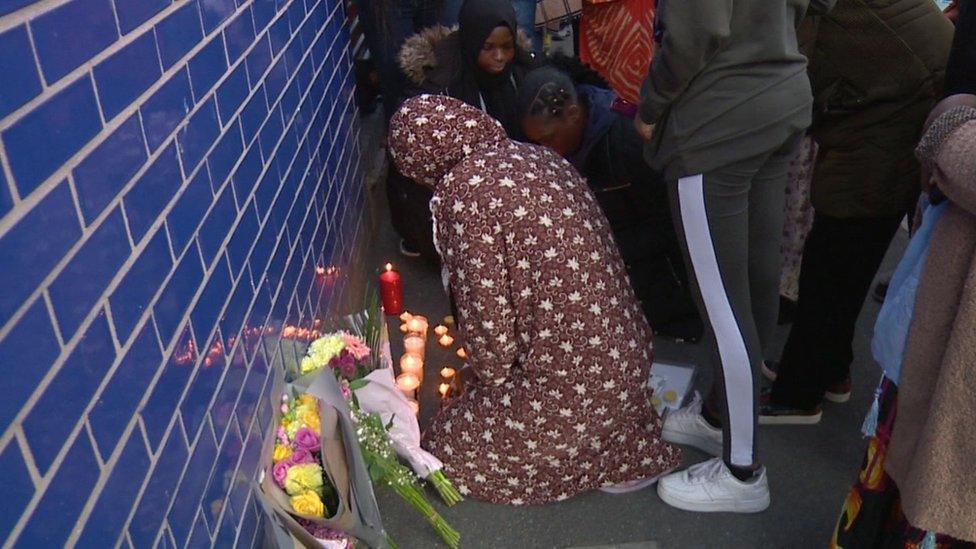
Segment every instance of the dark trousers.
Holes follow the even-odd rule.
[[[809,410],[820,404],[827,388],[834,384],[843,382],[850,374],[850,366],[853,359],[852,343],[857,320],[872,282],[903,216],[893,217],[844,219],[817,214],[804,248],[799,281],[799,297],[795,320],[784,350],[772,395],[773,403]]]
[[[440,259],[433,242],[433,226],[429,203],[433,194],[431,190],[402,175],[391,162],[387,176],[387,196],[390,208],[391,221],[394,229],[403,240],[407,247],[413,251],[420,253],[425,260],[436,263]]]

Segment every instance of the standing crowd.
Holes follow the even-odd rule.
[[[759,453],[758,425],[809,425],[821,421],[824,400],[844,403],[850,396],[855,324],[888,248],[901,225],[913,230],[912,244],[887,290],[885,308],[902,307],[875,328],[876,344],[904,332],[891,361],[881,359],[884,375],[865,431],[870,438],[861,474],[847,499],[831,543],[838,547],[972,547],[976,540],[976,435],[969,424],[976,410],[976,0],[956,0],[945,12],[931,0],[585,0],[578,34],[580,59],[545,54],[533,26],[534,4],[516,0],[448,0],[367,0],[364,24],[375,54],[389,126],[388,198],[402,253],[440,263],[476,378],[426,430],[423,440],[468,495],[501,504],[544,504],[596,488],[619,494],[655,485],[663,502],[688,511],[754,513],[771,505],[766,471]],[[715,376],[710,393],[660,419],[652,408],[647,380],[653,355],[652,333],[700,341],[712,351]],[[782,302],[790,304],[792,325],[782,356],[770,356]],[[715,458],[679,471],[679,444],[697,447]],[[793,280],[789,301],[780,295],[782,280]]]

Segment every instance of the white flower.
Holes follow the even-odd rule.
[[[554,259],[558,255],[557,251],[553,248],[551,247],[544,252],[544,257],[547,259]]]
[[[530,268],[530,264],[528,260],[522,259],[521,259],[517,261],[517,266],[519,269],[526,270]]]
[[[581,301],[582,297],[580,293],[577,291],[575,291],[569,295],[568,298],[570,302],[576,303],[580,301]]]
[[[539,219],[540,224],[548,228],[552,226],[552,222],[551,218],[547,215],[542,215]]]
[[[575,271],[579,270],[580,266],[578,260],[574,258],[570,258],[572,259],[568,260],[567,265],[571,270]]]
[[[526,215],[527,215],[527,211],[523,206],[519,206],[513,213],[514,216],[520,219]]]
[[[463,211],[465,206],[463,202],[459,200],[455,200],[455,201],[452,207],[452,211],[455,213],[459,213]]]
[[[488,288],[493,288],[494,286],[494,281],[490,279],[484,278],[482,278],[480,282],[483,287]]]
[[[551,312],[554,308],[552,301],[549,299],[545,299],[540,303],[540,307],[544,310],[548,312]],[[528,268],[528,266],[525,267]]]
[[[599,315],[602,314],[602,309],[599,304],[594,303],[590,308],[590,312],[595,315]]]
[[[586,388],[583,384],[579,383],[574,386],[574,390],[575,390],[577,394],[581,395],[585,394],[586,390]]]
[[[430,120],[426,117],[424,116],[420,116],[415,119],[415,125],[420,126],[426,125],[429,121]]]
[[[469,119],[464,122],[465,127],[471,129],[469,128],[474,128],[478,125],[477,121],[472,119]]]

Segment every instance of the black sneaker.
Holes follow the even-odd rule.
[[[409,247],[405,240],[401,239],[399,246],[399,250],[400,254],[406,257],[413,258],[421,257],[421,253],[414,250]]]
[[[775,382],[778,376],[779,363],[774,361],[764,361],[761,366],[761,371],[764,377],[770,381]]]
[[[820,406],[817,406],[813,409],[808,410],[789,406],[774,404],[771,399],[771,393],[765,390],[760,399],[760,403],[758,421],[759,425],[814,425],[819,423],[822,417],[822,410]]]

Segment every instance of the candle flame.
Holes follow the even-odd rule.
[[[385,266],[385,270],[388,271],[392,271],[393,269],[393,267],[391,263],[386,263]]]

